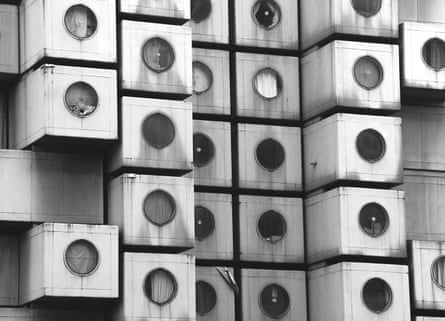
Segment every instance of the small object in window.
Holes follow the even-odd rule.
[[[93,87],[88,84],[84,82],[75,82],[69,86],[65,93],[65,104],[69,111],[75,115],[82,118],[91,115],[96,109],[98,105],[98,97],[97,93]]]
[[[214,217],[211,211],[206,208],[202,206],[195,206],[195,237],[198,241],[202,241],[208,237],[214,232],[215,226],[215,222]]]
[[[195,133],[193,136],[194,161],[195,167],[202,167],[208,165],[214,157],[215,153],[215,147],[211,139],[207,136],[201,133]]]
[[[175,137],[175,128],[171,120],[166,116],[160,113],[154,113],[145,118],[142,125],[142,133],[145,140],[153,147],[157,149],[162,149],[170,145],[173,141]]]
[[[439,71],[445,67],[445,43],[442,39],[436,38],[432,38],[425,43],[422,49],[422,55],[424,60],[426,64],[436,71]]]
[[[95,246],[90,242],[84,239],[80,239],[73,242],[67,247],[65,254],[65,261],[66,265],[70,271],[77,275],[86,276],[94,272],[98,265],[99,259],[99,254]]]
[[[203,63],[198,61],[194,61],[192,65],[193,67],[193,92],[198,95],[204,93],[210,89],[213,83],[213,76],[212,72],[208,66]]]
[[[367,161],[372,163],[380,160],[384,155],[386,151],[386,146],[385,141],[383,137],[380,133],[373,129],[366,129],[361,131],[357,137],[356,142],[356,147],[360,156]]]
[[[155,269],[149,273],[145,280],[144,287],[145,293],[149,300],[157,305],[162,306],[171,302],[175,297],[177,293],[177,283],[175,277],[168,271],[164,269]]]
[[[379,278],[373,278],[368,280],[364,286],[362,292],[363,300],[367,308],[377,314],[381,313],[387,310],[390,306],[392,302],[392,291],[389,285],[383,280]]]
[[[97,19],[93,11],[84,5],[79,4],[73,6],[69,8],[65,14],[64,21],[66,28],[73,37],[80,40],[86,39],[92,36],[95,32],[97,28]]]
[[[362,87],[368,90],[371,90],[376,88],[382,83],[383,79],[383,69],[380,63],[374,58],[370,56],[363,56],[357,60],[354,66],[354,76],[357,83]]]
[[[276,170],[284,163],[285,157],[285,152],[283,146],[278,142],[271,138],[269,138],[264,140],[259,143],[256,149],[255,155],[258,162],[263,168],[271,172]]]
[[[217,301],[217,295],[215,289],[208,283],[204,281],[200,280],[196,282],[196,311],[200,316],[204,316],[213,310],[216,305]]]
[[[270,30],[277,26],[281,19],[281,10],[278,4],[273,0],[259,0],[252,6],[252,15],[255,22],[259,26],[266,30]]]
[[[145,64],[149,69],[155,72],[159,73],[167,71],[173,64],[175,60],[175,54],[173,49],[171,45],[167,41],[163,39],[158,37],[154,37],[146,41],[142,49],[142,57]]]
[[[205,20],[210,16],[212,9],[212,7],[211,0],[191,0],[191,18],[195,23],[199,23]]]
[[[353,9],[357,11],[357,12],[365,17],[370,17],[376,14],[380,11],[382,3],[382,0],[352,0]]]
[[[256,93],[265,99],[272,99],[278,96],[282,89],[282,80],[280,75],[274,70],[270,68],[264,68],[258,72],[255,76],[253,80],[253,86]]]
[[[389,224],[389,219],[388,215],[386,211],[380,204],[374,203],[368,203],[360,209],[359,218],[359,222],[362,229],[365,233],[373,237],[378,237],[384,234]]]
[[[287,292],[284,288],[277,284],[270,284],[263,289],[260,295],[260,306],[264,314],[272,318],[278,319],[283,317],[287,313],[290,306],[290,300],[289,296]]]
[[[145,199],[143,204],[143,208],[146,218],[152,223],[158,226],[163,226],[167,224],[173,220],[176,214],[176,204],[172,196],[168,193],[162,190],[156,190],[147,195]]]
[[[278,242],[282,240],[286,233],[286,222],[282,215],[272,210],[270,210],[262,214],[258,222],[258,230],[261,236],[265,241],[273,244]]]

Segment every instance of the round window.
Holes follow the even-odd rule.
[[[191,0],[191,20],[196,23],[199,23],[203,21],[209,17],[211,13],[212,9],[211,1],[209,0]]]
[[[374,203],[368,203],[360,209],[359,218],[359,222],[362,229],[365,233],[373,237],[377,237],[382,235],[386,230],[389,224],[389,217],[386,211],[380,204]]]
[[[86,117],[93,113],[96,109],[98,105],[98,97],[97,93],[93,87],[88,84],[84,82],[75,82],[69,86],[65,93],[65,105],[72,114],[81,118]]]
[[[217,300],[217,295],[215,290],[209,283],[202,281],[198,281],[196,284],[196,311],[201,317],[207,314],[216,306]]]
[[[213,76],[212,72],[207,65],[204,64],[198,61],[194,61],[193,64],[193,92],[198,95],[204,93],[211,88],[213,81]]]
[[[73,242],[67,247],[65,254],[65,261],[66,265],[71,272],[77,275],[84,276],[88,275],[95,271],[98,265],[99,259],[99,254],[95,246],[90,242],[86,240],[81,239]]]
[[[434,261],[431,267],[431,275],[434,283],[440,288],[445,290],[445,256],[441,256]]]
[[[214,217],[210,210],[202,206],[195,206],[195,238],[200,241],[202,241],[208,237],[212,234],[215,228],[215,222]]]
[[[175,277],[168,271],[164,269],[157,269],[150,272],[146,278],[145,281],[144,287],[146,295],[150,301],[161,306],[166,304],[172,301],[176,295],[177,291],[177,283]]]
[[[147,40],[142,49],[142,57],[144,62],[149,69],[155,72],[159,73],[167,71],[173,64],[175,60],[175,56],[174,51],[171,45],[165,40],[158,37]]]
[[[392,291],[389,285],[383,280],[379,278],[374,278],[367,281],[363,288],[362,296],[365,304],[367,308],[376,313],[381,313],[387,310],[390,306],[392,302]]]
[[[195,133],[193,136],[194,160],[194,165],[198,167],[202,167],[207,165],[214,158],[215,152],[215,147],[211,139],[207,136],[201,133]]]
[[[280,22],[281,18],[281,10],[279,6],[275,1],[271,0],[259,0],[255,2],[252,8],[252,15],[254,22],[262,28],[266,30],[270,30],[277,26]]]
[[[175,216],[176,212],[176,205],[174,200],[172,196],[168,193],[162,190],[156,190],[147,195],[145,199],[143,204],[143,208],[146,218],[152,223],[158,226],[163,226],[167,224],[173,220]]]
[[[268,316],[272,318],[280,318],[284,316],[287,312],[289,308],[290,304],[290,300],[289,296],[287,292],[284,288],[279,285],[275,284],[270,284],[263,289],[260,295],[260,306],[263,312]]]
[[[385,141],[383,137],[380,133],[373,129],[368,129],[361,131],[356,140],[356,147],[361,157],[369,162],[376,162],[381,159],[384,155],[386,150],[386,146]]]
[[[426,64],[436,71],[439,71],[445,67],[445,43],[442,39],[434,38],[427,41],[424,45],[422,49],[422,55],[424,60]]]
[[[64,20],[65,26],[69,33],[75,38],[80,40],[89,38],[94,34],[97,29],[97,19],[93,11],[87,7],[83,5],[78,4],[73,6],[69,8],[65,14]]]
[[[145,118],[142,125],[142,133],[145,140],[153,147],[157,149],[162,149],[166,147],[171,144],[175,137],[175,129],[174,125],[170,119],[166,116],[160,113],[155,113]]]
[[[282,215],[272,210],[270,210],[262,214],[258,222],[258,230],[262,238],[266,241],[273,244],[278,242],[283,239],[286,232],[287,227],[286,226],[286,222]]]
[[[354,76],[357,83],[362,87],[368,90],[371,90],[376,88],[382,83],[383,79],[383,69],[380,63],[374,58],[370,56],[363,56],[357,60],[354,66]]]
[[[265,169],[269,171],[274,171],[280,167],[283,163],[285,159],[285,153],[284,149],[281,144],[272,138],[268,138],[259,143],[256,149],[256,158],[260,165]]]
[[[253,80],[253,86],[256,93],[265,99],[272,99],[278,96],[282,89],[282,80],[279,74],[274,70],[270,68],[266,68],[259,71],[255,76]]]
[[[380,11],[382,3],[382,0],[352,0],[352,5],[355,10],[356,11],[360,14],[366,17],[370,17],[376,14]]]

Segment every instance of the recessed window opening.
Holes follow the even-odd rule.
[[[285,289],[281,286],[277,284],[270,284],[263,289],[260,295],[260,305],[261,309],[266,316],[276,319],[283,317],[288,312],[290,305],[290,300],[289,295]]]
[[[74,115],[81,118],[86,117],[92,114],[96,109],[98,105],[99,100],[98,95],[95,89],[90,85],[84,82],[75,82],[68,87],[65,93],[65,105],[70,112]]]
[[[75,38],[81,40],[86,39],[92,36],[95,32],[97,28],[97,19],[93,11],[89,8],[83,5],[79,4],[73,6],[69,8],[65,14],[64,20],[65,26],[69,33]]]
[[[213,215],[211,211],[205,207],[201,206],[195,206],[195,237],[198,241],[202,241],[209,237],[214,231],[215,227],[215,220]]]
[[[364,302],[368,309],[378,314],[383,312],[387,310],[390,306],[392,302],[392,291],[389,285],[383,280],[379,278],[374,278],[367,281],[363,288],[362,294]]]
[[[77,275],[83,276],[87,276],[95,271],[98,265],[99,261],[99,254],[97,248],[90,242],[86,240],[82,239],[72,242],[67,248],[65,254],[65,262],[68,269],[73,273]]]
[[[155,37],[148,40],[144,45],[142,49],[142,57],[145,64],[149,69],[155,72],[159,73],[164,72],[170,69],[173,64],[175,60],[175,54],[173,49],[169,42],[159,37]]]
[[[258,222],[258,230],[261,236],[265,241],[273,244],[278,242],[282,240],[285,236],[287,227],[286,222],[282,215],[275,211],[270,210],[262,214]]]
[[[154,113],[145,118],[142,125],[142,133],[145,140],[148,144],[157,149],[162,149],[170,145],[173,141],[175,137],[175,128],[173,122],[168,117],[163,114],[159,113]]]
[[[149,300],[154,303],[161,306],[169,303],[176,297],[177,291],[178,286],[175,277],[168,271],[164,269],[156,269],[149,273],[145,280],[144,287],[145,293]]]
[[[173,220],[176,214],[176,204],[173,198],[170,194],[165,191],[161,190],[155,190],[146,196],[143,205],[143,210],[146,218],[152,223],[158,226],[163,226],[167,224]]]
[[[200,316],[204,316],[213,310],[216,305],[217,301],[217,295],[215,289],[208,283],[204,281],[200,280],[201,281],[196,282],[196,311]]]
[[[383,137],[380,133],[373,129],[365,129],[357,136],[356,143],[356,147],[360,156],[367,161],[373,163],[379,161],[384,155],[386,151],[386,145],[385,141]]]
[[[255,23],[262,28],[266,30],[270,30],[277,26],[280,22],[281,18],[281,10],[279,5],[275,1],[271,0],[259,0],[252,6],[252,16]]]
[[[379,204],[375,203],[368,203],[360,209],[359,218],[359,222],[362,229],[365,233],[373,237],[378,237],[385,233],[388,227],[389,223],[389,217],[384,207]]]

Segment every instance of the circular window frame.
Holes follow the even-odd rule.
[[[203,19],[202,19],[198,22],[192,18],[192,13],[193,9],[194,8],[190,7],[191,10],[190,11],[190,21],[191,21],[195,24],[199,24],[209,19],[212,14],[213,10],[213,6],[211,2],[209,0],[210,6],[210,10],[207,16]],[[190,5],[192,4],[190,1]]]
[[[208,166],[215,158],[216,154],[216,149],[215,144],[211,138],[207,135],[202,132],[196,132],[193,134],[193,138],[196,135],[201,135],[207,138],[211,143],[213,147],[213,154],[212,156],[207,163],[201,165],[196,164],[195,159],[193,159],[193,166],[196,167],[200,168]],[[195,152],[195,146],[193,146],[193,152]]]
[[[162,189],[155,189],[147,194],[144,198],[144,199],[142,203],[142,211],[144,215],[145,218],[152,224],[158,227],[163,227],[171,223],[176,217],[177,211],[177,207],[176,202],[173,196],[168,192]],[[149,196],[158,192],[160,192],[167,196],[173,206],[173,211],[171,217],[165,223],[161,224],[159,224],[151,219],[145,209],[145,205]]]
[[[386,142],[382,134],[378,131],[372,128],[367,128],[362,130],[361,130],[356,137],[355,142],[355,146],[357,153],[360,157],[360,158],[369,163],[373,164],[378,162],[383,159],[386,154]],[[361,154],[359,150],[358,143],[358,139],[361,134],[366,131],[371,131],[377,134],[377,137],[381,140],[383,147],[381,154],[378,158],[371,160],[364,158]]]
[[[213,73],[209,66],[202,62],[197,60],[196,60],[192,62],[192,71],[195,65],[199,65],[204,68],[203,69],[208,71],[210,76],[208,88],[203,91],[195,91],[193,88],[193,93],[199,96],[207,92],[212,88],[214,80]]]
[[[202,208],[210,213],[212,218],[213,224],[211,231],[203,238],[200,238],[196,236],[196,231],[195,234],[195,239],[200,242],[201,242],[207,239],[208,238],[215,232],[216,228],[216,222],[215,218],[213,214],[207,207],[200,205],[196,205],[195,208],[195,212],[197,208]],[[195,219],[196,221],[196,217],[195,215]]]
[[[144,118],[141,124],[141,128],[142,136],[145,142],[150,146],[158,150],[161,150],[166,148],[172,144],[176,138],[176,126],[174,120],[164,113],[159,111],[156,111],[151,113],[145,117]],[[158,147],[151,144],[144,134],[144,125],[147,120],[154,115],[160,115],[168,119],[170,122],[173,128],[173,137],[169,143],[164,146]]]
[[[274,319],[280,319],[287,315],[289,313],[291,306],[291,298],[288,291],[281,284],[274,282],[275,283],[270,283],[263,287],[261,291],[259,293],[258,300],[258,304],[263,314],[268,317]],[[273,316],[266,312],[262,304],[261,296],[265,289],[270,286],[277,286],[281,288],[285,291],[287,295],[289,300],[289,304],[285,311],[281,314],[278,316]]]
[[[271,101],[279,98],[281,95],[283,91],[284,83],[282,78],[279,72],[276,70],[270,67],[264,67],[266,68],[262,68],[257,71],[252,79],[252,86],[255,93],[262,99],[267,101]],[[281,84],[281,88],[276,96],[269,98],[262,95],[259,91],[255,83],[255,79],[261,72],[265,72],[263,71],[271,71],[277,74],[277,81]]]
[[[176,59],[176,53],[174,48],[170,43],[169,41],[158,35],[156,35],[144,41],[141,50],[141,58],[145,66],[150,70],[158,74],[160,74],[168,71],[172,68],[175,63]],[[173,59],[171,64],[166,69],[162,70],[158,70],[154,69],[145,61],[144,56],[144,49],[147,45],[149,41],[154,39],[158,39],[168,44],[172,51]]]
[[[99,250],[95,245],[93,242],[84,238],[80,238],[70,242],[65,248],[63,255],[64,264],[67,270],[71,273],[76,276],[83,277],[88,277],[95,273],[99,268],[101,264],[101,255]],[[95,267],[91,272],[82,274],[72,270],[67,261],[67,252],[71,245],[72,245],[77,242],[84,242],[89,244],[96,250],[97,256],[97,263]]]
[[[195,310],[197,310],[196,313],[200,316],[205,316],[212,312],[216,307],[218,302],[218,295],[216,290],[209,282],[202,280],[197,280],[195,286],[197,290],[198,286],[198,283],[200,283],[204,284],[210,288],[211,288],[214,294],[215,298],[215,303],[210,310],[203,314],[199,313],[198,309]],[[197,295],[196,296],[197,298]]]
[[[388,212],[385,207],[380,204],[376,202],[368,202],[361,207],[358,213],[358,224],[363,233],[368,236],[376,239],[384,235],[387,231],[390,225],[390,218]],[[382,231],[379,235],[374,235],[367,232],[366,231],[360,223],[360,217],[363,209],[369,205],[376,205],[383,210],[384,215],[387,223]]]
[[[168,270],[164,268],[156,268],[151,270],[150,270],[145,277],[144,280],[143,290],[146,297],[150,302],[157,305],[161,307],[170,303],[175,299],[178,293],[178,283],[176,278],[173,273]],[[170,298],[166,301],[162,303],[157,302],[153,300],[147,291],[147,280],[150,276],[153,273],[158,271],[162,271],[169,275],[173,281],[174,285],[174,290]]]
[[[370,55],[365,55],[360,57],[355,60],[352,68],[352,72],[355,83],[357,84],[362,88],[368,91],[374,90],[380,87],[385,79],[385,75],[383,67],[381,63],[374,57]],[[363,59],[365,59],[370,61],[374,63],[378,68],[380,77],[376,85],[372,87],[367,87],[362,84],[358,79],[356,75],[355,69],[357,65],[358,62]]]
[[[273,210],[274,209],[270,209],[266,211],[265,211],[257,217],[256,223],[256,227],[258,235],[264,242],[273,245],[283,242],[287,234],[288,230],[287,226],[287,222],[283,215],[277,211]],[[261,219],[265,214],[269,213],[272,212],[275,214],[279,215],[282,219],[284,223],[284,232],[282,236],[279,240],[275,241],[271,241],[264,238],[260,231],[259,227],[259,223]]]
[[[439,284],[438,279],[437,281],[434,277],[434,272],[433,272],[436,262],[437,262],[442,259],[444,262],[445,260],[445,255],[442,255],[434,259],[431,265],[430,270],[431,278],[435,286],[442,290],[445,290],[445,285],[443,286]]]
[[[65,11],[62,17],[62,23],[67,33],[73,38],[80,41],[90,40],[93,39],[98,32],[99,28],[99,20],[97,17],[96,13],[89,7],[82,3],[78,3],[70,6]],[[77,6],[81,6],[86,8],[89,10],[93,13],[96,20],[96,27],[94,31],[90,36],[82,38],[75,35],[71,32],[66,24],[65,18],[69,10]]]
[[[63,100],[65,107],[69,112],[69,113],[78,118],[87,118],[91,116],[99,109],[100,105],[100,100],[99,95],[95,88],[90,84],[86,81],[80,80],[81,81],[76,81],[71,83],[64,91],[63,98]],[[81,115],[76,113],[72,111],[68,104],[66,97],[69,90],[72,86],[76,84],[80,84],[80,83],[88,86],[92,88],[94,91],[97,97],[97,105],[92,112],[86,115]]]
[[[355,8],[353,0],[350,0],[351,6],[355,12],[362,16],[366,18],[370,18],[376,15],[381,11],[382,7],[382,0],[380,0],[380,4],[378,10],[371,14],[366,14],[360,11],[359,11]]]
[[[378,277],[374,277],[369,279],[363,284],[363,285],[361,289],[361,299],[363,303],[364,306],[370,311],[375,314],[381,314],[389,310],[393,303],[393,292],[391,287],[387,281],[383,279]],[[375,279],[379,280],[385,283],[388,288],[390,292],[390,299],[383,310],[377,312],[368,307],[365,300],[364,291],[365,286],[371,281]]]
[[[426,66],[428,68],[432,70],[437,73],[443,71],[445,68],[445,64],[444,67],[437,69],[431,66],[427,63],[423,54],[424,49],[427,44],[432,41],[437,39],[444,43],[445,46],[445,41],[442,39],[438,37],[432,37],[434,38],[430,38],[426,41],[425,41],[420,49],[420,54],[422,61]]]
[[[270,173],[274,172],[278,170],[282,167],[283,167],[287,157],[285,148],[284,147],[279,141],[271,137],[267,137],[269,138],[262,139],[259,143],[257,143],[254,149],[254,153],[255,159],[258,165],[264,170]],[[266,140],[271,140],[279,144],[283,150],[283,160],[282,162],[277,168],[273,169],[269,169],[264,167],[259,160],[257,154],[257,150],[259,145]]]
[[[262,0],[258,0],[254,2],[251,9],[251,17],[255,24],[256,25],[260,28],[266,31],[270,31],[276,28],[281,24],[282,18],[282,13],[280,5],[275,1],[273,0],[266,0],[268,1],[275,4],[278,9],[279,17],[278,22],[274,25],[273,26],[268,28],[264,27],[261,23],[259,23],[255,16],[254,9],[255,5],[261,1]]]

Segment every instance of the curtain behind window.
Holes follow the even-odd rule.
[[[280,89],[280,85],[277,76],[276,72],[269,70],[264,70],[255,76],[254,84],[258,91],[263,97],[268,98],[272,98],[278,96]]]
[[[153,223],[159,226],[161,226],[167,223],[172,220],[175,214],[175,205],[174,201],[170,195],[160,189],[149,194],[146,198],[144,204],[144,210],[147,218]]]
[[[149,276],[147,293],[151,300],[159,304],[164,304],[170,301],[174,295],[176,291],[176,287],[175,282],[171,275],[167,271],[161,270],[157,270],[149,274]]]
[[[91,272],[96,268],[98,261],[98,254],[96,250],[93,245],[87,242],[81,240],[75,242],[70,245],[66,253],[66,259],[67,263],[71,270],[79,274],[87,274]]]

